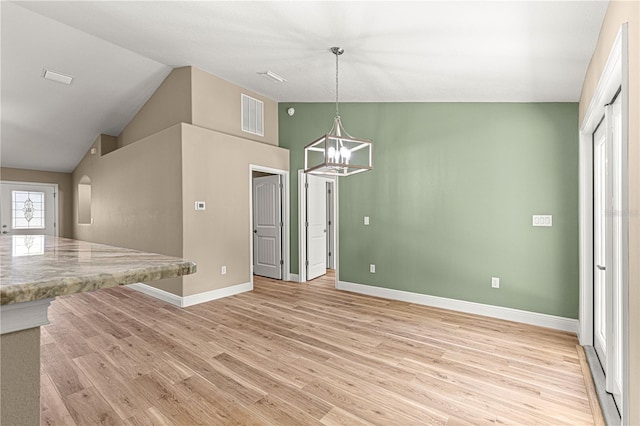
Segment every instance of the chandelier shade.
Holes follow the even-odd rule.
[[[341,48],[335,47],[330,49],[336,57],[336,114],[334,118],[333,126],[329,132],[304,147],[304,173],[328,176],[347,176],[371,170],[373,169],[373,146],[370,140],[354,138],[344,130],[339,113],[338,90],[338,57],[345,51]]]
[[[305,147],[305,173],[334,176],[347,176],[367,171],[373,169],[373,147],[371,141],[355,138],[346,133],[342,127],[340,116],[335,116],[334,125],[331,131],[312,142]]]

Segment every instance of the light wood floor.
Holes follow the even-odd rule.
[[[547,329],[337,291],[331,278],[319,279],[308,285],[256,278],[253,292],[181,309],[123,287],[57,298],[50,307],[51,324],[42,328],[41,424],[79,425],[108,424],[148,425],[157,424],[194,425],[249,424],[295,425],[316,424],[380,424],[385,425],[506,423],[511,424],[593,424],[574,335]]]

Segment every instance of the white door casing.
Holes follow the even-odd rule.
[[[282,266],[283,262],[282,251],[282,233],[283,229],[282,214],[282,202],[281,179],[279,175],[272,175],[261,177],[253,178],[253,224],[254,228],[253,257],[253,270],[254,274],[282,280]]]
[[[612,393],[618,407],[622,407],[622,346],[623,336],[622,315],[624,300],[622,293],[623,284],[624,253],[623,244],[624,240],[623,235],[624,231],[622,213],[624,211],[622,177],[621,97],[617,96],[613,103],[605,108],[608,146],[609,180],[611,194],[609,198],[610,206],[608,212],[611,236],[607,247],[610,251],[607,256],[607,261],[611,267],[611,271],[607,270],[607,281],[610,285],[610,289],[607,294],[610,298],[607,304],[608,311],[607,318],[607,354],[608,352],[606,383],[606,390]]]
[[[326,182],[327,192],[326,202],[327,210],[327,269],[335,269],[335,220],[334,197],[333,193],[334,183],[333,181]]]
[[[0,234],[5,235],[45,235],[58,236],[57,220],[58,212],[57,184],[49,184],[1,181],[0,198],[1,202],[0,213]]]
[[[327,226],[326,185],[327,179],[314,175],[306,174],[307,212],[306,220],[307,238],[307,257],[306,261],[307,271],[307,280],[311,280],[325,274],[327,266],[326,258],[327,248]]]

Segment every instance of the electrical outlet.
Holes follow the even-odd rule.
[[[497,277],[492,277],[491,280],[491,287],[494,288],[499,288],[500,286],[500,279]]]
[[[221,269],[221,275],[226,275],[227,273],[227,268],[226,266],[222,266]]]
[[[374,273],[376,272],[375,269],[375,264],[370,264],[370,273]]]

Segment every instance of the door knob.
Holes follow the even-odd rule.
[[[597,268],[602,271],[606,270],[606,267],[601,265],[596,265]]]
[[[257,234],[257,228],[256,230],[255,228],[253,232]]]
[[[5,230],[4,231],[3,229],[2,234],[6,234],[9,232]]]

